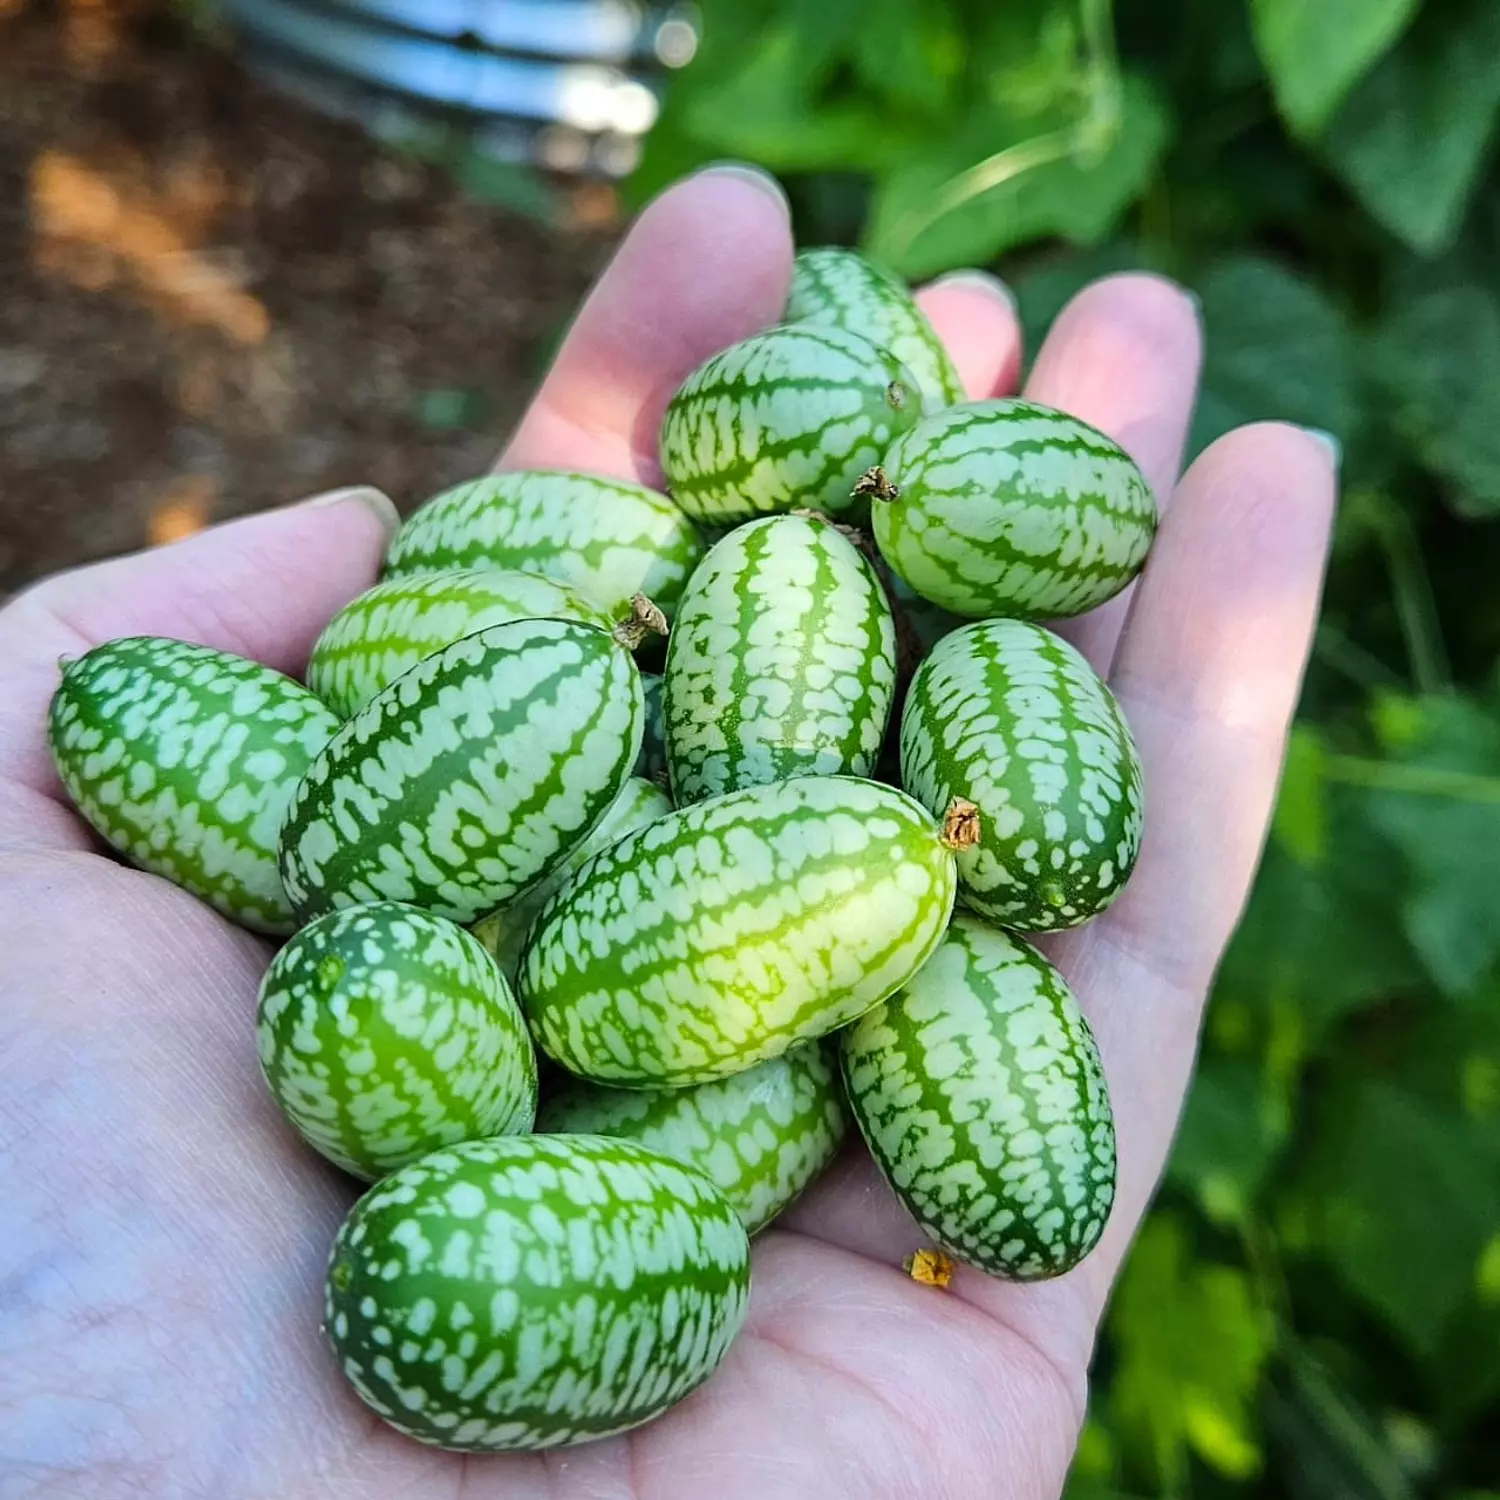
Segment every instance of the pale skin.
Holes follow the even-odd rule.
[[[1049,1500],[1060,1491],[1081,1424],[1097,1321],[1163,1165],[1193,1062],[1204,998],[1260,854],[1315,615],[1337,483],[1333,453],[1299,428],[1265,423],[1227,435],[1178,476],[1201,353],[1194,303],[1165,280],[1130,274],[1095,283],[1064,309],[1038,354],[1025,392],[1107,430],[1137,458],[1163,506],[1163,526],[1146,572],[1130,594],[1066,629],[1114,685],[1147,766],[1147,836],[1135,878],[1107,916],[1047,946],[1076,988],[1100,1041],[1118,1118],[1121,1190],[1105,1241],[1079,1271],[1046,1286],[1013,1287],[961,1268],[946,1294],[910,1281],[900,1263],[923,1240],[861,1154],[852,1152],[756,1245],[752,1307],[746,1328],[712,1382],[659,1422],[617,1439],[539,1456],[465,1458],[419,1447],[387,1429],[343,1386],[317,1329],[327,1244],[358,1187],[312,1155],[277,1115],[256,1068],[255,991],[271,949],[164,882],[103,857],[64,799],[46,754],[44,716],[61,657],[120,634],[157,633],[207,643],[297,674],[321,625],[375,578],[392,513],[372,491],[269,513],[176,544],[48,579],[0,612],[0,1490],[12,1496],[505,1500]],[[653,439],[665,399],[697,363],[778,317],[791,271],[791,230],[777,196],[741,173],[718,170],[679,183],[643,213],[589,299],[501,465],[570,467],[659,482]],[[978,280],[955,279],[920,294],[974,397],[1013,393],[1022,355],[1008,302]]]

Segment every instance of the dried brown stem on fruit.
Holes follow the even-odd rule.
[[[869,469],[857,480],[852,492],[855,497],[867,497],[884,502],[896,501],[901,492],[900,487],[892,483],[881,466],[877,464]]]
[[[826,513],[812,508],[800,507],[787,513],[805,520],[827,524],[872,562],[878,557],[873,537],[857,526],[836,520]]]
[[[956,852],[973,847],[978,843],[981,835],[981,820],[979,807],[972,802],[957,796],[949,805],[944,815],[941,831],[941,840],[945,847]]]
[[[633,651],[639,648],[648,635],[658,635],[664,637],[668,634],[668,624],[664,612],[642,593],[637,593],[631,598],[631,614],[615,626],[613,633],[615,639],[628,650]]]

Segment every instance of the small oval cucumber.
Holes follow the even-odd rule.
[[[832,1160],[846,1134],[846,1114],[836,1073],[819,1043],[809,1043],[729,1077],[679,1090],[621,1090],[575,1080],[548,1096],[538,1114],[538,1132],[591,1133],[634,1140],[703,1172],[726,1196],[752,1235],[776,1217]]]
[[[1022,621],[995,620],[966,626],[941,640],[915,673],[903,710],[900,739],[901,784],[930,809],[944,808],[955,796],[973,802],[980,811],[981,838],[959,856],[960,898],[965,905],[1007,927],[1029,930],[1077,926],[1111,904],[1129,877],[1139,851],[1143,816],[1143,781],[1139,756],[1125,720],[1107,687],[1074,647],[1042,628]]]
[[[498,1134],[531,1130],[538,1096],[536,1062],[526,1025],[506,982],[482,946],[455,924],[411,907],[385,901],[327,914],[301,929],[275,957],[260,987],[257,1036],[261,1066],[273,1095],[293,1125],[318,1152],[355,1175],[375,1179],[439,1147]]]
[[[967,618],[1014,617],[1041,619],[1075,615],[1098,605],[1122,590],[1140,570],[1155,534],[1157,515],[1154,498],[1136,463],[1112,440],[1074,417],[1029,401],[996,399],[939,411],[896,439],[859,487],[873,498],[872,521],[877,544],[893,571],[928,601]]]
[[[894,438],[917,422],[923,406],[915,377],[892,354],[843,329],[785,324],[760,333],[716,355],[691,376],[668,404],[661,431],[661,460],[675,501],[689,517],[713,526],[729,526],[763,514],[805,508],[858,519],[869,507],[854,491],[861,474],[882,458]]]
[[[1103,1232],[1115,1194],[1115,1134],[1102,1066],[1090,1028],[1059,971],[1026,943],[960,913],[936,952],[900,993],[865,1014],[841,1036],[842,1066],[852,1112],[881,1170],[922,1228],[958,1259],[996,1276],[1032,1281],[1064,1274],[1087,1255]]]
[[[49,711],[48,738],[61,781],[84,818],[108,843],[140,867],[169,879],[246,928],[279,934],[292,931],[296,923],[276,865],[277,836],[300,780],[338,728],[337,717],[305,687],[263,665],[198,645],[154,636],[111,640],[66,663]]]
[[[818,247],[804,250],[795,257],[792,283],[786,313],[786,322],[844,329],[890,352],[915,375],[929,412],[964,400],[964,393],[958,372],[940,338],[902,280],[854,251],[837,247]]]
[[[618,620],[625,617],[636,594],[644,594],[670,618],[683,585],[703,553],[703,541],[692,524],[667,497],[637,484],[582,473],[529,470],[490,475],[461,484],[427,501],[409,517],[391,542],[386,565],[388,577],[446,569],[483,567],[535,571],[572,585]]]
[[[488,628],[451,644],[390,683],[341,728],[309,768],[292,802],[281,838],[281,872],[288,894],[304,920],[346,905],[377,900],[405,901],[464,924],[496,909],[548,874],[588,834],[619,794],[640,750],[643,710],[641,680],[628,651],[606,631],[570,621],[528,620]]]
[[[616,622],[606,612],[574,588],[539,574],[515,570],[454,569],[428,574],[385,579],[336,613],[313,647],[307,670],[307,686],[343,718],[352,716],[381,689],[423,659],[464,636],[495,625],[531,618],[569,619],[611,630]]]
[[[625,1431],[657,1416],[712,1375],[743,1321],[748,1303],[749,1247],[745,1230],[728,1202],[702,1175],[634,1142],[587,1136],[501,1136],[431,1153],[381,1181],[358,1202],[335,1238],[326,1281],[325,1328],[342,1370],[367,1405],[401,1432],[424,1443],[461,1451],[490,1452],[545,1449]]]
[[[690,581],[668,643],[663,705],[668,767],[674,799],[679,805],[746,787],[803,775],[870,775],[889,719],[895,676],[895,631],[889,602],[870,565],[833,525],[818,519],[774,515],[737,528],[713,547]]]
[[[843,1026],[906,981],[937,944],[952,909],[956,882],[953,847],[973,834],[956,814],[944,829],[907,795],[886,785],[844,777],[806,777],[735,792],[676,810],[594,856],[537,917],[518,975],[522,1004],[540,1048],[569,1071],[595,1081],[634,1087],[680,1087],[726,1076]]]

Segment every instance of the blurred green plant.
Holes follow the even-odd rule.
[[[1316,1500],[1500,1500],[1500,985],[1500,180],[1493,154],[1500,114],[1500,5],[1490,0],[841,0],[704,0],[700,57],[674,79],[635,188],[643,194],[704,160],[738,155],[765,164],[788,182],[802,242],[857,242],[913,278],[964,264],[997,264],[1017,290],[1030,346],[1071,292],[1099,273],[1139,265],[1177,276],[1200,293],[1209,346],[1193,448],[1245,420],[1280,417],[1333,431],[1345,446],[1344,498],[1322,620],[1268,854],[1208,1016],[1203,1059],[1162,1195],[1123,1277],[1101,1345],[1091,1419],[1077,1461],[1071,1500],[1234,1495]]]

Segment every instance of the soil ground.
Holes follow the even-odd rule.
[[[0,2],[0,597],[46,571],[189,533],[201,525],[340,485],[372,481],[408,508],[438,489],[485,468],[525,402],[565,321],[608,251],[614,230],[547,228],[466,196],[439,169],[421,164],[256,83],[220,52],[149,4]]]

